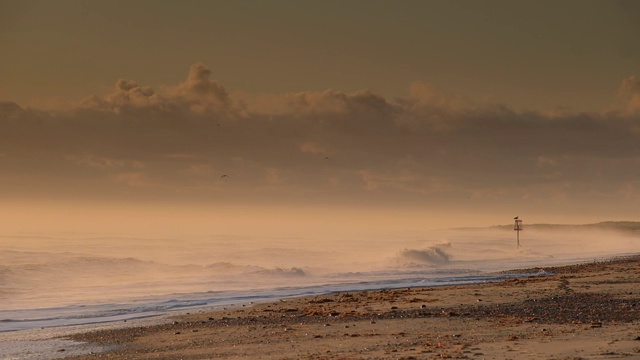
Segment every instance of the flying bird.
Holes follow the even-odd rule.
[[[228,175],[224,174],[220,176],[221,180],[223,178],[228,178]]]
[[[518,216],[514,217],[514,219],[516,220],[520,217]]]

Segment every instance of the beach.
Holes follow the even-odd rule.
[[[135,320],[130,321],[125,328],[113,328],[67,335],[63,339],[82,342],[108,351],[65,358],[70,359],[198,359],[230,358],[249,359],[424,359],[447,358],[507,359],[583,359],[640,358],[640,257],[632,256],[566,266],[515,270],[514,274],[539,271],[539,276],[514,278],[498,282],[465,285],[333,293],[324,295],[283,299],[273,302],[245,305],[214,312],[198,310],[151,325],[135,326]],[[62,355],[67,349],[60,348],[55,351]]]

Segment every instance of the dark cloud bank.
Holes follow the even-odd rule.
[[[156,89],[119,79],[110,95],[93,96],[70,108],[55,111],[26,108],[11,102],[0,102],[0,196],[19,198],[47,197],[84,198],[162,199],[220,203],[231,202],[340,203],[430,205],[460,204],[469,201],[497,204],[516,202],[579,205],[589,202],[637,204],[640,191],[640,81],[633,76],[623,81],[619,92],[620,104],[596,114],[571,111],[517,112],[498,104],[479,104],[444,93],[418,82],[412,85],[409,97],[388,100],[367,90],[351,93],[332,91],[285,94],[230,94],[201,63],[192,66],[184,83]]]

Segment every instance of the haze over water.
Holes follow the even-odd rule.
[[[0,330],[14,330],[35,327],[91,323],[157,315],[170,310],[193,307],[239,304],[296,295],[367,289],[440,285],[464,282],[493,281],[502,278],[487,273],[501,270],[590,261],[637,252],[638,238],[633,233],[582,229],[544,230],[532,228],[521,233],[522,248],[516,248],[515,233],[510,229],[493,228],[449,230],[392,229],[381,224],[347,227],[316,223],[280,232],[263,228],[256,231],[238,229],[234,232],[204,234],[186,230],[182,234],[47,233],[1,234],[0,242]]]

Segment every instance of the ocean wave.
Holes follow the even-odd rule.
[[[228,262],[217,262],[211,264],[205,265],[204,268],[215,273],[231,274],[240,273],[247,273],[259,271],[264,269],[258,266],[246,265],[240,265]]]
[[[276,276],[293,276],[297,277],[302,276],[306,276],[306,275],[305,271],[301,269],[296,267],[294,267],[287,269],[279,268],[269,269],[265,269],[258,271],[255,272],[256,274]]]
[[[271,276],[305,276],[306,274],[304,270],[298,267],[284,268],[280,267],[270,268],[254,265],[240,265],[228,262],[217,262],[205,266],[206,269],[217,274],[224,274],[228,275],[241,274],[266,275]]]
[[[39,254],[33,256],[30,262],[25,259],[0,266],[0,299],[8,300],[4,297],[13,294],[16,302],[23,297],[34,299],[40,294],[60,293],[64,292],[75,293],[80,289],[93,291],[101,287],[109,287],[113,288],[137,285],[147,282],[156,282],[182,275],[187,269],[181,269],[177,267],[134,258],[118,258],[83,256],[62,253],[43,256]]]
[[[35,258],[30,262],[25,261],[20,263],[11,264],[0,269],[0,271],[12,271],[16,273],[33,272],[74,272],[79,271],[83,272],[101,270],[110,272],[117,271],[128,271],[145,268],[159,268],[161,264],[151,261],[147,261],[129,257],[127,258],[116,258],[89,256],[71,256],[68,254],[51,255],[47,258]]]
[[[423,266],[427,265],[431,266],[436,265],[441,265],[449,263],[452,257],[450,253],[444,249],[450,248],[450,244],[444,244],[442,245],[438,245],[423,249],[404,249],[400,251],[396,259],[397,265],[406,266]]]

